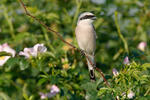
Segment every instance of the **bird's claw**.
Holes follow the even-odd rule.
[[[80,50],[81,57],[85,56],[85,54],[84,50]]]

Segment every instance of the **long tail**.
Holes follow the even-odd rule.
[[[94,66],[91,65],[90,61],[92,62],[92,64],[95,64],[94,55],[89,55],[89,54],[87,54],[88,58],[89,58],[89,60],[87,59],[87,63],[88,63],[89,74],[90,73],[90,78],[93,81],[97,80],[95,79],[95,73],[94,73],[94,69],[95,69]],[[89,60],[91,60],[89,61]]]

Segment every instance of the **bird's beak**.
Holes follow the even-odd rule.
[[[97,18],[95,15],[93,18],[92,16],[92,20],[96,20]]]

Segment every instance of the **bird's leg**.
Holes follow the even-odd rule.
[[[85,56],[85,51],[81,49],[80,51],[81,57]]]

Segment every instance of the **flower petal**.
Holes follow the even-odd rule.
[[[130,63],[128,56],[127,55],[124,59],[123,64],[125,65],[129,65]]]
[[[11,56],[3,56],[1,57],[0,58],[0,66],[3,66],[7,61],[10,57]],[[2,57],[3,57],[3,58],[2,59]]]
[[[117,72],[117,68],[116,70],[114,67],[112,71],[114,76],[115,76],[119,75],[118,70]]]
[[[56,93],[60,92],[59,88],[55,85],[52,85],[51,90],[51,92],[56,92]]]
[[[46,99],[47,98],[47,94],[45,94],[41,92],[39,93],[40,95],[41,100],[42,99]]]
[[[142,51],[144,52],[147,45],[147,43],[145,42],[141,42],[139,43],[137,48]]]
[[[134,92],[130,90],[129,94],[126,96],[130,99],[132,99],[135,95],[135,93]]]
[[[24,48],[23,52],[20,52],[19,55],[22,55],[26,57],[26,58],[30,58],[28,57],[32,56],[36,57],[40,51],[40,53],[42,53],[47,51],[47,48],[43,45],[45,44],[35,44],[37,45],[33,45],[35,46],[31,48]]]
[[[2,45],[3,49],[2,51],[4,51],[8,53],[11,53],[13,57],[14,57],[16,53],[14,49],[10,48],[10,46],[6,43]]]

